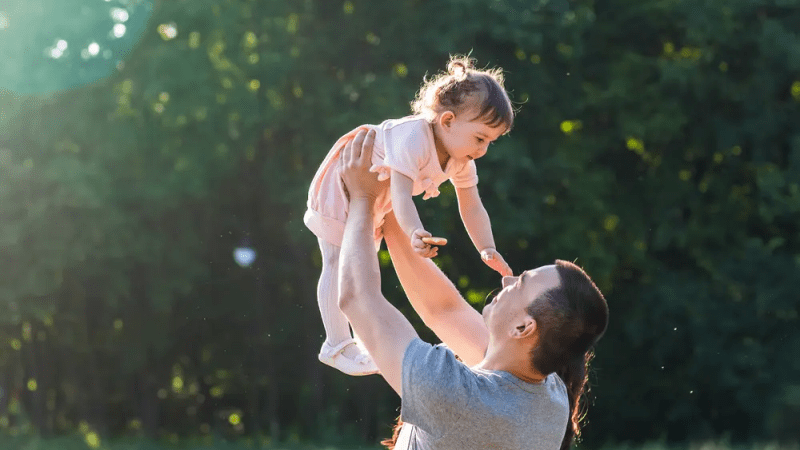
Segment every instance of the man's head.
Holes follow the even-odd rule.
[[[583,392],[588,379],[587,373],[592,354],[591,349],[605,332],[608,321],[608,306],[602,294],[585,272],[573,263],[557,260],[554,264],[524,272],[518,277],[504,277],[502,291],[484,308],[483,315],[490,335],[489,352],[499,359],[511,362],[515,366],[508,368],[518,375],[531,377],[546,376],[555,372],[564,383],[567,390],[570,420],[560,450],[568,450],[576,437],[580,435],[580,424],[586,412],[586,404],[582,404]]]
[[[530,361],[533,369],[543,375],[558,371],[570,363],[578,360],[583,361],[586,353],[604,333],[608,320],[608,307],[603,295],[584,271],[573,263],[557,260],[555,264],[523,272],[519,277],[503,277],[503,289],[482,311],[493,342],[502,347],[512,343],[516,346],[530,349]]]

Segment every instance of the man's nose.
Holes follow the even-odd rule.
[[[506,276],[502,277],[502,287],[504,288],[514,283],[517,281],[518,277],[514,276]]]

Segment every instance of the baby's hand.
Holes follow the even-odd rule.
[[[445,245],[446,240],[439,238],[432,238],[432,234],[423,229],[419,228],[412,233],[411,241],[411,245],[414,251],[421,256],[427,258],[431,258],[437,256],[438,252],[438,247],[430,244]]]
[[[513,272],[502,256],[493,248],[488,248],[481,251],[481,258],[485,264],[501,274],[501,276],[513,276]]]

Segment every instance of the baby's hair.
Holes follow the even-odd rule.
[[[449,110],[457,115],[469,111],[478,111],[473,120],[480,120],[491,127],[504,126],[507,132],[512,128],[515,113],[512,104],[504,87],[504,77],[501,68],[483,69],[475,69],[475,60],[467,56],[450,56],[446,72],[442,72],[425,81],[411,104],[414,114],[422,116],[432,123],[441,112]]]

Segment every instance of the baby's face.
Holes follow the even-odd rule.
[[[478,120],[471,120],[472,115],[468,112],[459,114],[443,124],[441,140],[445,149],[451,157],[457,160],[475,160],[485,155],[489,145],[505,132],[505,126],[492,127]]]

